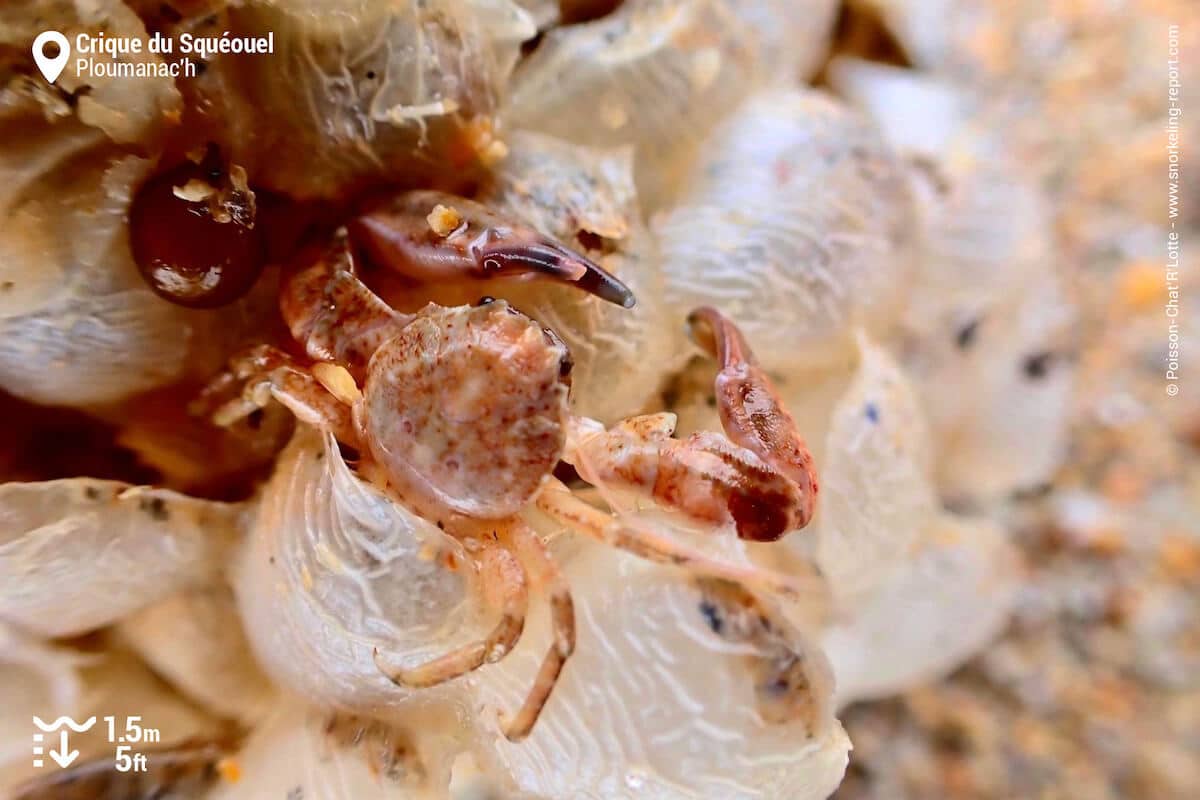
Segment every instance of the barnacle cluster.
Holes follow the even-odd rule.
[[[24,0],[0,8],[0,381],[10,411],[0,495],[0,790],[13,798],[658,798],[822,800],[842,783],[852,744],[838,717],[847,706],[939,679],[987,646],[1007,624],[1021,587],[1012,498],[1049,482],[1066,456],[1077,360],[1075,279],[1053,222],[1051,184],[1029,159],[1035,135],[1005,136],[1016,102],[992,89],[991,63],[965,44],[974,16],[947,12],[931,22],[916,2],[797,0]],[[177,78],[63,76],[43,81],[30,46],[47,29],[162,42],[193,36],[271,37],[272,53],[213,53]],[[28,718],[138,716],[160,733],[144,772],[118,773],[102,730],[73,739],[80,760],[63,769],[29,766]],[[887,34],[888,47],[854,31],[866,14]],[[161,47],[128,58],[173,60]]]

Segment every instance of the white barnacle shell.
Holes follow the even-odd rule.
[[[195,499],[167,490],[83,478],[0,485],[0,619],[46,637],[77,635],[106,625],[185,588],[212,580],[239,534],[242,509],[234,505]]]
[[[340,197],[360,186],[386,180],[416,181],[459,171],[491,157],[491,119],[498,93],[519,53],[519,44],[537,33],[530,16],[509,0],[377,0],[280,2],[253,0],[228,6],[226,24],[235,36],[274,37],[275,52],[269,55],[219,55],[211,60],[209,70],[191,82],[212,104],[235,161],[245,166],[254,184],[299,197]],[[294,168],[315,159],[323,166],[318,171]]]
[[[844,57],[835,59],[828,68],[832,85],[853,104],[871,116],[908,169],[918,210],[919,256],[905,322],[909,328],[920,333],[945,333],[950,339],[957,328],[1023,289],[1034,273],[1054,268],[1052,204],[1032,171],[1007,150],[992,124],[986,108],[971,100],[965,91],[943,80],[884,65]]]
[[[614,13],[596,21],[554,29],[514,74],[503,116],[509,127],[538,130],[572,142],[599,147],[635,145],[637,182],[645,209],[660,207],[691,149],[717,121],[730,112],[753,82],[758,67],[752,30],[743,24],[723,0],[628,0]]]
[[[771,89],[756,93],[706,141],[679,195],[678,204],[653,224],[661,245],[668,303],[680,314],[700,305],[715,305],[739,323],[765,367],[783,372],[822,367],[841,360],[853,347],[853,330],[860,325],[874,331],[886,330],[900,309],[911,270],[911,208],[904,173],[868,121],[824,94],[809,90]]]
[[[802,710],[785,720],[767,721],[757,704],[754,659],[760,654],[755,646],[729,637],[723,612],[683,570],[657,566],[603,545],[559,538],[554,550],[573,594],[578,635],[576,649],[530,736],[518,744],[506,741],[493,723],[481,736],[478,761],[500,786],[513,789],[523,798],[655,799],[826,798],[838,784],[846,767],[849,743],[829,704],[832,687],[823,655],[782,624],[778,627],[800,672],[795,700]],[[544,606],[532,612],[523,639],[507,658],[481,671],[479,697],[487,704],[509,709],[519,704],[550,641]]]
[[[302,698],[286,695],[273,705],[269,714],[255,728],[235,757],[239,776],[236,781],[222,781],[205,796],[207,800],[256,800],[291,796],[321,800],[439,800],[446,797],[445,792],[427,792],[413,786],[412,773],[423,769],[403,736],[380,724],[341,717],[331,710],[314,708]]]
[[[833,663],[839,706],[858,699],[881,697],[938,677],[968,659],[999,634],[1011,611],[1018,579],[1015,557],[1004,529],[989,520],[961,518],[942,512],[935,491],[935,443],[925,412],[924,397],[899,363],[882,347],[860,336],[859,361],[854,376],[830,412],[817,461],[821,490],[813,531],[800,531],[777,544],[794,559],[808,557],[828,582],[832,604],[825,610],[789,606],[786,610],[798,623],[820,628],[819,638]],[[788,384],[784,396],[813,391]],[[842,385],[837,375],[829,375],[824,383]]]
[[[568,345],[574,365],[571,374],[573,412],[610,423],[643,410],[656,393],[675,354],[680,325],[673,324],[662,300],[662,281],[656,244],[642,222],[632,175],[632,154],[629,149],[601,150],[570,144],[533,132],[518,132],[508,139],[510,153],[497,172],[495,186],[486,196],[487,202],[530,223],[541,232],[589,255],[632,289],[638,303],[629,310],[591,296],[581,297],[574,288],[541,282],[505,288],[505,297],[514,305],[553,330]]]
[[[1076,313],[1060,257],[1055,255],[1053,221],[1049,199],[1034,175],[1017,164],[998,136],[987,133],[987,113],[968,104],[963,94],[948,84],[888,67],[840,58],[831,66],[832,83],[875,117],[898,151],[910,161],[920,203],[919,262],[905,324],[904,360],[918,384],[937,440],[938,485],[944,494],[960,498],[992,498],[1048,479],[1064,454],[1074,369],[1069,332]],[[928,112],[918,121],[900,110],[917,106]]]
[[[831,60],[827,70],[832,88],[852,105],[871,117],[889,144],[902,156],[942,160],[961,145],[955,141],[977,101],[968,93],[942,77],[847,56],[838,56]]]
[[[133,262],[126,234],[126,216],[134,188],[144,179],[153,164],[145,159],[120,153],[102,133],[71,120],[33,124],[20,115],[15,120],[19,135],[0,150],[0,213],[8,220],[0,232],[0,386],[13,394],[40,403],[80,406],[111,402],[167,382],[182,373],[194,326],[194,317],[154,295],[143,283]]]
[[[943,514],[927,518],[914,552],[849,619],[836,622],[824,631],[821,640],[837,675],[837,700],[839,707],[858,700],[880,698],[941,677],[976,653],[1001,632],[1012,610],[1020,580],[1017,557],[1005,531],[991,520]]]
[[[827,53],[833,34],[839,6],[837,0],[724,0],[741,21],[752,29],[764,79],[788,85],[806,81],[816,73]]]
[[[859,341],[859,362],[852,380],[831,410],[817,463],[822,488],[810,544],[803,530],[779,543],[797,558],[807,552],[829,584],[832,606],[824,612],[788,607],[794,618],[810,625],[819,620],[819,638],[833,663],[839,706],[858,699],[881,697],[933,679],[961,664],[999,634],[1011,611],[1018,579],[1015,557],[1004,530],[989,520],[961,518],[942,512],[934,490],[934,441],[924,410],[924,399],[903,368],[886,350],[862,337]],[[789,383],[784,390],[789,398],[799,388]],[[825,382],[839,386],[837,376],[828,376]]]
[[[924,410],[924,400],[902,366],[881,346],[859,336],[857,365],[790,377],[779,383],[784,402],[812,446],[821,488],[816,515],[808,527],[776,543],[754,547],[754,556],[762,565],[807,577],[815,568],[828,584],[829,603],[788,603],[783,608],[791,620],[817,637],[828,652],[836,678],[838,705],[886,695],[939,676],[967,659],[998,634],[1010,613],[1018,578],[1014,554],[1004,530],[989,520],[957,517],[943,512],[934,491],[934,441]],[[714,410],[688,396],[685,430],[719,428]]]
[[[72,217],[55,204],[55,195],[64,195],[63,191],[39,192],[39,182],[49,180],[60,165],[105,142],[104,134],[80,124],[62,123],[47,131],[42,119],[31,119],[23,124],[19,115],[7,115],[3,120],[14,127],[0,152],[0,213],[7,222],[0,236],[0,314],[5,318],[20,315],[54,300],[60,292],[68,271],[69,260],[45,257],[61,234],[48,224],[51,217],[59,223]],[[86,237],[89,233],[88,249],[95,249],[95,226],[77,226]],[[78,194],[81,187],[69,185],[65,177],[56,182],[72,194]],[[64,198],[59,203],[70,202]]]
[[[231,576],[248,639],[261,666],[275,682],[319,705],[364,713],[421,732],[421,748],[459,736],[469,727],[470,692],[466,681],[455,681],[430,688],[408,689],[395,686],[373,661],[376,647],[390,664],[412,668],[480,634],[481,601],[475,581],[449,566],[470,564],[458,542],[356,477],[344,462],[333,439],[300,425],[259,500],[257,516]],[[430,756],[425,761],[442,772],[429,780],[448,782],[449,758]]]
[[[831,412],[819,469],[821,492],[815,524],[814,561],[829,582],[831,592],[839,609],[853,608],[911,556],[911,549],[937,505],[932,483],[932,440],[916,391],[901,368],[883,348],[863,338],[859,340],[860,359],[854,378]],[[798,545],[803,533],[785,539],[783,545]]]
[[[115,631],[122,641],[173,686],[215,716],[253,723],[263,716],[274,697],[273,689],[254,661],[240,621],[232,591],[223,580],[215,580],[208,584],[185,590],[136,612],[117,623]]]
[[[910,360],[938,442],[937,471],[939,489],[945,495],[962,500],[987,501],[1049,481],[1066,455],[1076,371],[1072,328],[1077,314],[1064,280],[1049,270],[1033,278],[1020,294],[978,320],[969,347],[963,348],[945,342],[913,355]]]

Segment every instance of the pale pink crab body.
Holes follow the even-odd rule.
[[[557,463],[564,448],[570,359],[561,342],[501,300],[473,307],[427,307],[375,352],[370,362],[361,402],[355,407],[355,419],[371,454],[383,467],[395,490],[423,510],[445,509],[469,517],[491,519],[509,517],[525,507]]]

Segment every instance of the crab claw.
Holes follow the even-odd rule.
[[[813,459],[791,416],[783,406],[776,388],[766,373],[759,367],[747,342],[734,323],[714,308],[702,306],[688,315],[689,332],[696,344],[717,360],[720,368],[714,384],[718,410],[723,427],[729,439],[756,454],[794,484],[800,500],[792,507],[794,527],[802,528],[810,521],[815,509],[818,486]]]
[[[415,191],[401,194],[383,206],[357,217],[348,227],[352,242],[365,256],[369,264],[389,269],[418,281],[430,282],[465,278],[482,279],[525,276],[570,283],[606,301],[628,308],[636,303],[633,294],[622,282],[585,256],[563,246],[526,225],[497,214],[472,200],[434,191]]]
[[[612,275],[587,258],[539,235],[535,241],[524,241],[515,229],[506,236],[502,236],[479,247],[477,258],[487,276],[538,274],[552,279],[573,283],[581,289],[606,301],[629,308],[635,304],[635,297],[629,289]]]

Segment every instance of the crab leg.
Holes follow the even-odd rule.
[[[518,557],[533,569],[535,579],[548,594],[552,618],[553,642],[543,661],[527,699],[515,716],[509,719],[502,715],[501,725],[506,737],[511,741],[519,741],[529,734],[549,697],[567,660],[574,652],[576,641],[574,606],[569,589],[559,569],[540,538],[519,520],[508,532],[507,537]]]
[[[817,582],[810,588],[800,581],[782,574],[752,566],[742,566],[717,560],[697,549],[678,543],[646,529],[627,524],[577,498],[558,480],[550,480],[535,499],[537,508],[571,529],[655,563],[684,567],[704,575],[758,588],[791,600],[798,600],[808,594],[822,594],[826,591],[823,582]]]
[[[765,372],[758,365],[748,344],[734,323],[711,306],[693,310],[687,319],[694,342],[719,361],[720,369],[714,383],[718,409],[724,430],[732,441],[753,452],[793,482],[800,494],[801,500],[795,507],[794,528],[804,527],[810,520],[814,511],[818,487],[812,457],[791,416],[783,407],[777,390]]]
[[[199,414],[240,382],[242,386],[241,393],[220,404],[211,415],[214,422],[221,426],[229,426],[268,404],[274,398],[291,410],[300,421],[332,432],[339,441],[352,442],[356,439],[349,406],[333,394],[310,372],[298,366],[288,354],[268,345],[260,345],[231,361],[229,370],[216,378],[202,393],[191,409]]]
[[[410,688],[427,688],[461,676],[484,665],[498,661],[510,652],[519,639],[523,631],[528,600],[526,574],[519,560],[501,546],[488,546],[482,557],[484,578],[487,584],[502,587],[503,595],[500,620],[486,639],[474,642],[413,668],[392,668],[384,664],[378,648],[372,652],[376,665],[387,678],[397,685]]]
[[[415,191],[402,194],[384,206],[364,214],[348,225],[352,242],[373,262],[423,283],[456,278],[484,279],[525,276],[569,283],[600,298],[628,308],[636,301],[631,291],[615,277],[578,252],[572,251],[528,226],[495,213],[474,201],[434,191]]]

